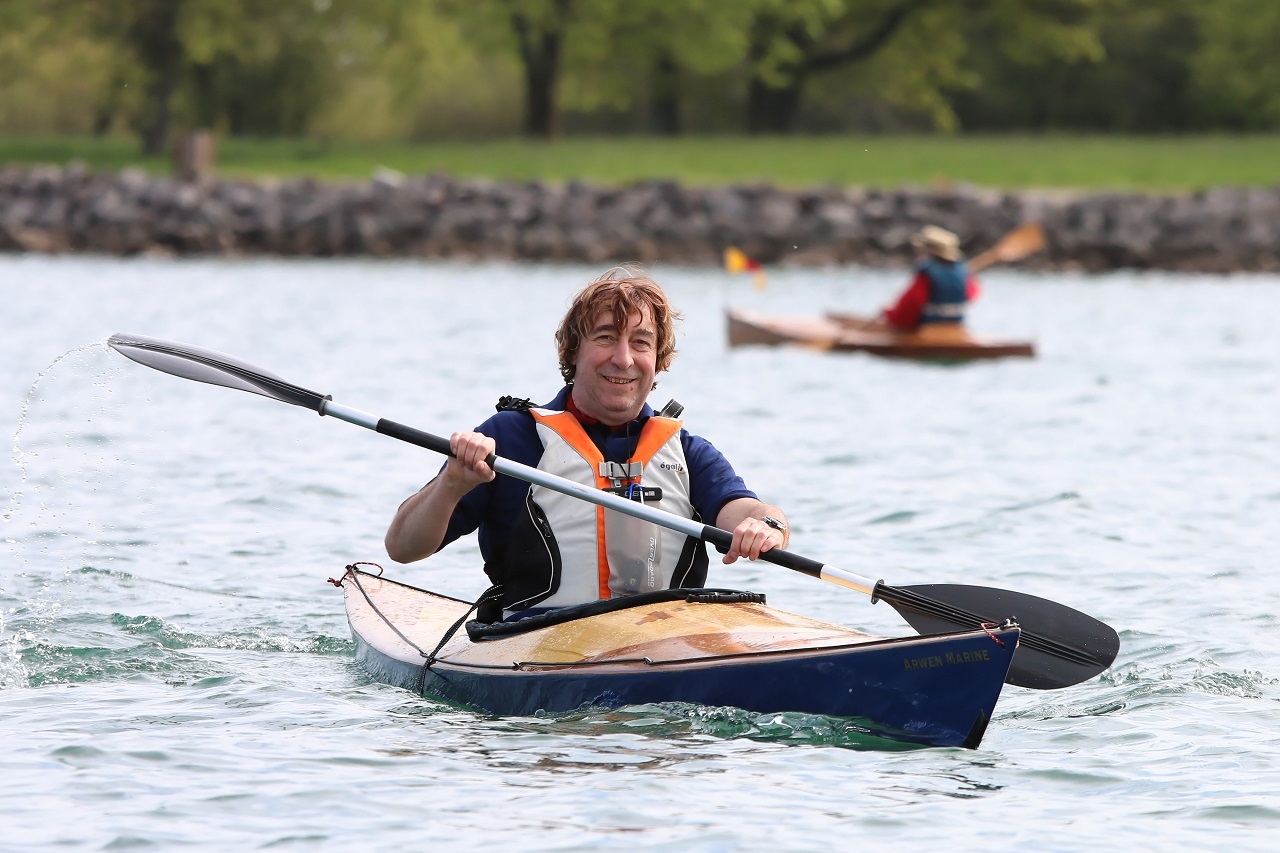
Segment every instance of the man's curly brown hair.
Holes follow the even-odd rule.
[[[682,317],[670,304],[660,287],[646,274],[635,268],[623,265],[610,269],[577,294],[555,334],[561,374],[567,384],[573,380],[576,368],[574,363],[581,342],[590,332],[597,315],[603,310],[612,313],[617,329],[625,329],[631,317],[642,313],[645,307],[649,308],[656,327],[656,371],[660,373],[668,369],[676,353],[674,323]]]

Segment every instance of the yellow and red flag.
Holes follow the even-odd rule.
[[[752,272],[756,290],[763,290],[766,284],[764,271],[759,263],[737,248],[731,246],[724,249],[724,264],[726,271],[733,274],[745,272]]]

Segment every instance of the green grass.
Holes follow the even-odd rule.
[[[513,140],[408,144],[235,139],[218,140],[218,172],[226,177],[311,176],[324,180],[365,179],[380,165],[413,175],[441,171],[457,176],[559,181],[578,179],[610,185],[651,178],[673,179],[687,185],[765,182],[791,187],[833,184],[888,188],[909,184],[968,183],[997,188],[1054,188],[1100,190],[1183,191],[1223,185],[1269,187],[1280,183],[1280,135],[1127,137],[1055,136],[859,136],[796,138],[694,137],[670,140],[649,138],[575,138],[549,143]],[[140,158],[136,141],[125,138],[0,138],[0,162],[65,163],[78,157],[94,168],[117,169],[134,163],[159,174],[169,169],[167,158]]]

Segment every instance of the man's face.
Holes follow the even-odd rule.
[[[612,312],[602,311],[597,314],[591,328],[580,344],[574,360],[575,370],[572,398],[579,411],[610,426],[617,426],[627,423],[638,415],[652,389],[656,372],[657,331],[650,309],[646,306],[641,314],[632,314],[625,329],[617,329]]]

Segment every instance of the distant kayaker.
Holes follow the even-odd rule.
[[[976,279],[968,273],[957,234],[930,224],[912,237],[912,244],[917,250],[916,274],[911,283],[894,304],[883,309],[880,320],[896,331],[909,332],[918,330],[921,326],[937,324],[963,324],[967,304],[979,296],[980,290]]]
[[[732,532],[732,543],[722,562],[750,559],[788,542],[787,518],[778,507],[761,502],[712,443],[683,429],[675,401],[656,414],[647,402],[657,374],[668,369],[675,354],[674,321],[680,318],[659,286],[641,271],[621,266],[608,271],[577,294],[555,334],[561,374],[567,385],[544,407],[504,396],[496,414],[471,431],[454,433],[449,440],[454,454],[432,481],[400,505],[386,535],[385,545],[392,560],[410,562],[425,558],[459,537],[477,530],[487,575],[503,587],[502,608],[507,616],[652,590],[704,586],[709,562],[702,543],[654,524],[495,472],[483,461],[492,453],[595,488],[604,488],[687,518],[713,519],[715,526]]]

